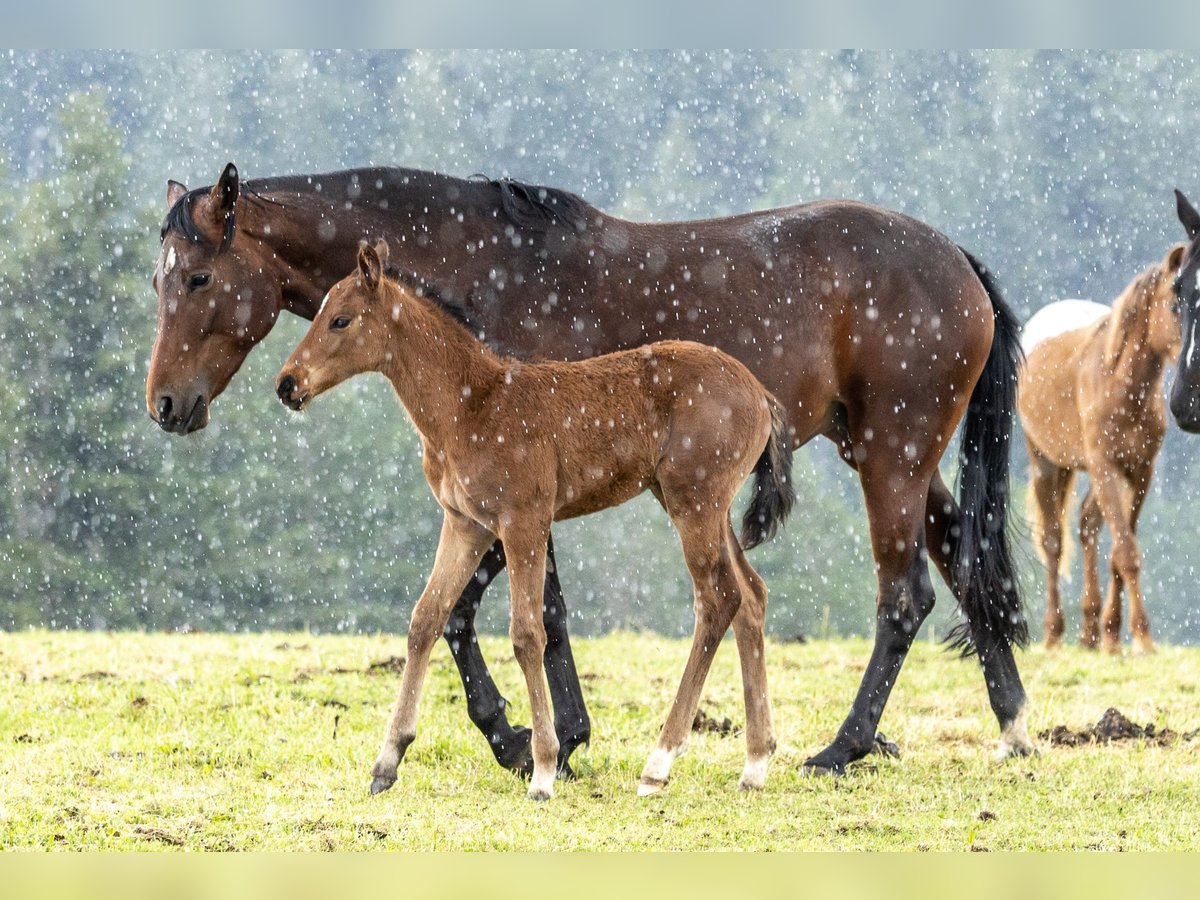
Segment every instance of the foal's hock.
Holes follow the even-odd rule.
[[[531,799],[552,796],[558,749],[542,662],[546,641],[541,606],[550,522],[610,508],[649,489],[667,511],[680,537],[695,593],[696,629],[682,682],[641,779],[639,794],[654,793],[666,785],[673,760],[683,751],[707,673],[722,635],[733,625],[741,664],[746,710],[747,759],[740,787],[762,788],[774,742],[765,672],[763,634],[767,589],[742,552],[774,534],[791,508],[790,438],[781,407],[741,362],[711,347],[684,341],[664,341],[579,362],[526,363],[494,354],[457,320],[428,285],[408,283],[394,270],[387,270],[388,246],[362,247],[357,270],[332,288],[309,331],[280,373],[277,384],[280,399],[295,410],[354,374],[375,370],[387,375],[421,436],[424,472],[445,513],[433,572],[413,611],[403,683],[373,772],[372,793],[394,785],[398,764],[415,736],[417,707],[431,649],[484,553],[497,537],[504,543],[510,571],[513,646],[528,687],[533,721]],[[741,545],[735,537],[729,514],[736,492],[752,471],[755,476],[753,497],[743,521]]]

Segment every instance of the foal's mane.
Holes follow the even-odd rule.
[[[353,169],[325,174],[277,176],[244,181],[240,183],[239,199],[287,208],[286,199],[263,196],[270,193],[343,199],[347,197],[384,198],[412,191],[439,198],[455,197],[453,204],[485,213],[500,213],[515,227],[525,232],[542,233],[554,226],[581,232],[586,228],[591,206],[579,196],[567,191],[508,178],[490,179],[480,175],[465,179],[422,170],[392,167]],[[196,199],[211,192],[212,186],[191,189],[169,209],[161,225],[160,242],[173,230],[195,243],[209,243],[196,224],[192,210]],[[226,250],[236,228],[235,213],[226,223],[226,233],[217,252]]]
[[[1132,343],[1126,339],[1137,331],[1144,331],[1149,325],[1144,303],[1154,295],[1164,275],[1162,262],[1155,262],[1144,270],[1130,282],[1114,302],[1108,320],[1104,357],[1110,368],[1115,369],[1124,348]]]
[[[403,269],[393,263],[389,263],[384,270],[384,276],[419,296],[426,299],[477,338],[476,327],[467,314],[464,304],[431,282],[415,273]]]

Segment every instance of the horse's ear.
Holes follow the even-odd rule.
[[[233,213],[240,190],[239,173],[234,163],[230,162],[226,166],[210,194],[213,204],[214,215],[220,222],[224,222],[228,214]]]
[[[379,259],[382,268],[386,269],[390,258],[390,249],[386,240],[381,239],[376,242],[374,249]]]
[[[188,191],[187,187],[182,183],[172,180],[168,180],[166,197],[167,201],[167,209],[170,210]]]
[[[1187,233],[1190,240],[1194,240],[1200,233],[1200,215],[1179,189],[1175,188],[1175,192],[1177,204],[1177,214]]]
[[[382,279],[384,265],[376,248],[365,243],[360,246],[358,256],[358,266],[360,275],[367,286],[372,292],[376,289]],[[386,244],[383,245],[386,253]]]
[[[1172,247],[1167,256],[1164,262],[1164,266],[1165,274],[1170,275],[1177,271],[1181,266],[1187,245],[1183,243],[1179,243]]]

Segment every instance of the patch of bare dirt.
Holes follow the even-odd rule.
[[[1150,745],[1162,747],[1169,746],[1180,740],[1191,740],[1200,734],[1200,729],[1180,734],[1168,728],[1159,729],[1152,723],[1138,725],[1115,708],[1109,707],[1097,723],[1077,732],[1062,724],[1041,732],[1037,736],[1055,746],[1073,747],[1126,741],[1143,740]]]
[[[711,717],[702,709],[698,709],[696,716],[692,724],[691,730],[696,733],[714,733],[722,737],[726,737],[736,733],[738,729],[734,725],[729,717],[720,720]]]
[[[186,842],[183,838],[160,829],[148,826],[137,826],[134,830],[136,835],[142,839],[156,841],[167,844],[171,846],[184,846]]]
[[[352,674],[381,675],[402,674],[406,664],[405,657],[393,655],[371,663],[363,669],[337,667],[326,670],[312,667],[299,669],[293,674],[292,683],[300,683],[310,681],[314,676],[325,674],[339,675]]]

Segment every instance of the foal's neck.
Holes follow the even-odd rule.
[[[385,281],[386,288],[377,300],[389,334],[386,354],[379,369],[389,379],[406,410],[423,437],[439,445],[445,445],[474,425],[472,411],[504,377],[506,362],[431,301]]]

